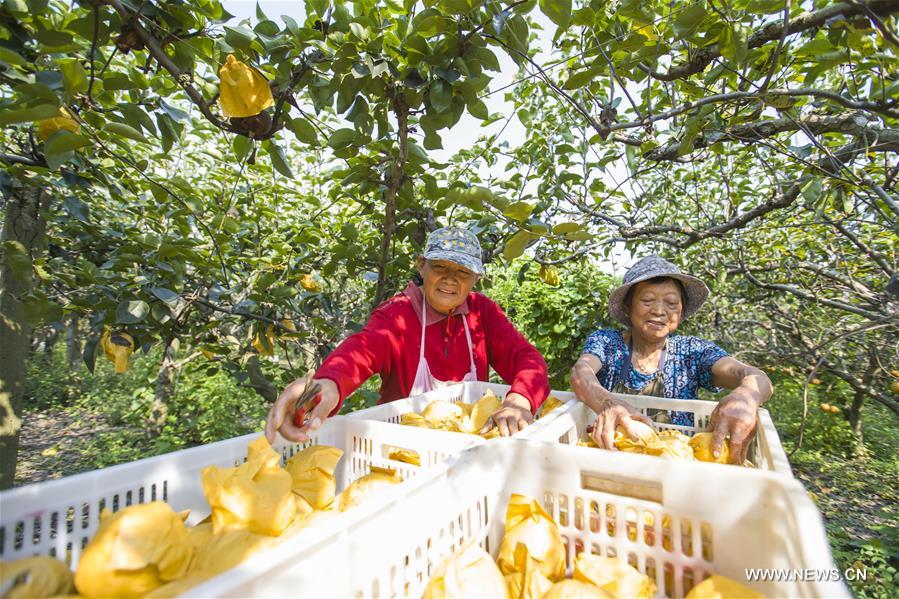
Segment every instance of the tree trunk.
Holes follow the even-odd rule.
[[[79,318],[74,314],[69,316],[66,325],[66,333],[67,361],[70,371],[75,372],[80,370],[82,359],[82,351],[81,342],[78,333]]]
[[[174,388],[175,367],[175,360],[179,344],[176,338],[168,338],[165,343],[162,362],[157,375],[155,386],[154,401],[152,406],[149,421],[151,430],[157,434],[162,431],[167,416],[168,402]]]
[[[51,327],[44,339],[43,351],[44,355],[43,358],[46,365],[49,366],[52,364],[53,354],[53,350],[59,338],[59,330],[55,327]]]
[[[877,357],[869,350],[867,367],[862,376],[862,388],[856,390],[852,403],[845,411],[845,415],[846,419],[849,424],[854,437],[853,444],[851,450],[851,457],[862,459],[868,455],[864,443],[864,436],[861,415],[861,411],[867,395],[863,388],[869,387],[873,380],[879,365]]]
[[[0,489],[10,488],[14,485],[21,420],[22,399],[27,372],[26,363],[31,340],[32,326],[26,319],[21,298],[32,289],[33,278],[31,273],[11,264],[9,248],[14,243],[22,245],[32,260],[43,251],[46,223],[43,216],[50,204],[50,194],[43,189],[16,187],[5,199],[4,225],[0,239],[3,243],[3,252],[0,258]]]

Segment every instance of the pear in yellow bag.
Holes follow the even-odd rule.
[[[228,527],[243,527],[257,533],[274,536],[280,535],[293,521],[296,509],[292,488],[293,482],[290,474],[279,466],[280,456],[271,447],[262,435],[248,447],[248,457],[245,463],[234,468],[206,467],[201,472],[202,484],[205,496],[212,509],[212,523],[215,534]]]
[[[5,562],[0,562],[0,588],[4,589],[3,599],[39,599],[72,593],[74,589],[73,573],[64,562],[49,556],[36,556]],[[24,576],[20,583],[12,587],[12,583],[20,576]]]
[[[502,599],[507,597],[506,585],[502,575],[490,556],[481,547],[476,544],[475,539],[469,539],[461,548],[438,564],[422,595],[422,599],[485,597]]]
[[[132,505],[114,514],[105,510],[101,515],[98,529],[82,554],[75,576],[75,584],[80,595],[87,597],[140,597],[169,581],[184,577],[190,566],[195,550],[182,519],[167,503],[153,502],[148,504]]]
[[[249,117],[257,115],[274,104],[269,84],[257,70],[236,59],[233,55],[229,54],[226,59],[226,63],[220,68],[220,95],[219,100],[224,116],[231,118],[236,117]]]
[[[618,599],[652,599],[656,588],[649,577],[643,574],[628,564],[616,558],[604,557],[581,552],[575,559],[573,579],[592,584],[602,589],[611,597]]]
[[[765,599],[764,595],[742,584],[724,576],[717,575],[713,575],[691,589],[684,599]]]
[[[80,133],[80,124],[73,118],[71,114],[64,106],[59,107],[59,116],[43,119],[37,122],[38,132],[38,136],[42,141],[46,141],[54,133],[63,129],[75,133]]]
[[[528,555],[527,547],[520,543],[513,552],[515,563],[515,572],[504,575],[510,599],[540,599],[545,596],[554,583],[544,576],[538,563]]]
[[[392,470],[385,470],[372,468],[372,472],[354,481],[340,494],[338,504],[338,511],[343,512],[359,505],[365,501],[371,495],[386,487],[401,483],[402,479]]]
[[[544,596],[544,599],[611,599],[610,595],[595,585],[572,579],[566,579],[554,584]]]
[[[292,480],[292,488],[293,492],[305,499],[311,507],[318,510],[326,508],[334,499],[336,491],[336,485],[334,474],[337,465],[343,454],[342,449],[326,446],[311,446],[301,451],[288,460],[285,467]]]
[[[520,560],[516,562],[515,553],[519,544],[525,546],[528,556],[536,562],[541,572],[545,577],[554,582],[561,580],[565,573],[565,549],[557,525],[538,503],[535,499],[514,493],[510,498],[505,520],[506,530],[497,557],[497,563],[504,575],[518,572]]]

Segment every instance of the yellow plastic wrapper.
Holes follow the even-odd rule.
[[[371,494],[375,493],[380,489],[403,482],[401,478],[391,471],[377,470],[373,470],[372,472],[352,482],[339,496],[338,510],[342,512],[357,506],[364,502]]]
[[[292,488],[293,492],[305,499],[313,509],[323,509],[333,501],[336,493],[336,484],[334,475],[337,465],[343,454],[342,450],[334,447],[317,445],[306,448],[289,459],[285,467],[292,480]]]
[[[313,292],[317,292],[321,290],[320,284],[309,274],[304,274],[300,279],[300,284],[302,288],[308,291]]]
[[[441,562],[434,571],[422,595],[422,599],[485,597],[503,599],[507,597],[506,585],[501,573],[489,555],[471,539],[452,555]]]
[[[564,402],[563,402],[554,396],[550,394],[546,399],[540,407],[537,414],[538,419],[544,417],[554,410],[564,405]]]
[[[394,448],[388,454],[389,459],[417,466],[421,466],[421,462],[419,453],[413,450]]]
[[[0,561],[0,588],[7,589],[2,595],[3,599],[22,599],[31,598],[38,599],[73,593],[75,589],[72,571],[65,563],[50,556],[36,556],[10,561]],[[13,581],[21,576],[20,584],[12,585]]]
[[[204,468],[201,473],[203,490],[207,500],[212,509],[213,532],[218,533],[225,528],[236,527],[248,528],[252,532],[274,536],[280,535],[293,521],[296,509],[292,488],[293,482],[290,474],[279,466],[280,455],[272,449],[265,437],[261,436],[248,447],[248,458],[244,464],[231,468],[222,468],[215,466]]]
[[[404,425],[425,428],[434,429],[435,427],[432,423],[421,415],[413,412],[401,414],[400,424]]]
[[[209,541],[202,550],[198,552],[187,577],[194,581],[191,586],[215,576],[238,565],[253,555],[263,550],[278,544],[280,540],[274,537],[253,533],[246,529],[235,528],[226,530],[213,535]],[[168,596],[167,589],[157,589],[157,596]]]
[[[712,445],[713,437],[713,433],[709,432],[703,432],[695,434],[689,443],[695,458],[700,461],[727,464],[729,460],[729,443],[726,439],[723,444],[719,458],[714,458]]]
[[[502,406],[502,400],[495,395],[490,389],[483,396],[472,405],[471,414],[465,421],[464,428],[466,432],[473,434],[479,434],[481,430],[485,425],[490,417]]]
[[[190,542],[195,548],[198,551],[205,547],[206,545],[211,539],[213,535],[213,527],[211,521],[205,521],[207,522],[202,522],[192,527],[188,528],[188,534]]]
[[[188,576],[188,577],[167,583],[155,589],[143,597],[150,599],[171,599],[181,596],[194,587],[211,578],[207,576]]]
[[[663,449],[662,444],[656,431],[651,427],[640,421],[632,420],[632,424],[637,433],[637,440],[632,440],[622,426],[617,427],[614,438],[614,445],[620,451],[643,454],[650,454],[657,455]]]
[[[659,439],[662,446],[661,450],[657,455],[664,457],[693,461],[694,457],[693,450],[689,443],[690,438],[680,432],[673,430],[667,430],[659,433]]]
[[[220,95],[219,100],[223,115],[227,117],[248,117],[256,115],[273,105],[273,98],[268,82],[257,70],[236,59],[233,55],[229,54],[224,65],[219,69],[220,79]]]
[[[613,558],[581,553],[575,559],[573,579],[597,586],[607,593],[611,597],[618,599],[652,599],[655,587],[650,578],[623,561]]]
[[[541,599],[549,590],[553,586],[553,582],[546,578],[541,571],[538,563],[528,555],[527,547],[519,543],[514,552],[515,572],[505,575],[505,579],[510,599]]]
[[[42,141],[46,141],[52,134],[62,129],[68,130],[73,133],[80,133],[80,125],[66,108],[62,106],[59,109],[59,116],[40,120],[37,122],[38,132],[38,136]]]
[[[521,561],[516,562],[515,555],[519,544],[525,546],[529,557],[535,561],[544,576],[554,582],[563,579],[565,572],[565,549],[557,525],[534,498],[514,493],[510,498],[505,520],[506,530],[497,557],[497,563],[504,575],[518,572],[518,565]]]
[[[422,416],[436,426],[440,422],[450,419],[456,419],[461,420],[465,415],[464,409],[458,404],[443,400],[436,400],[429,403],[421,413]]]
[[[595,442],[592,437],[588,437],[585,439],[579,439],[576,445],[583,447],[598,448],[598,446]]]
[[[106,328],[101,336],[100,343],[106,357],[115,364],[115,369],[116,373],[123,373],[127,371],[129,366],[129,357],[136,348],[135,342],[132,336],[126,333],[120,332],[112,332],[110,329]]]
[[[588,583],[572,579],[565,579],[553,585],[544,596],[544,599],[611,599],[610,595],[600,588]]]
[[[82,554],[75,576],[75,584],[79,594],[86,597],[139,597],[167,582],[183,577],[190,566],[195,550],[182,518],[164,502],[154,502],[146,504],[132,505],[114,514],[104,510],[100,518],[100,525]]]
[[[717,575],[713,575],[691,589],[684,598],[687,599],[765,599],[764,595],[738,582],[723,576]]]

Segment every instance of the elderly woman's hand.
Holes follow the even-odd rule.
[[[633,440],[639,439],[637,432],[633,426],[633,421],[637,420],[653,427],[652,421],[646,416],[638,412],[625,402],[609,394],[603,402],[603,407],[598,411],[591,435],[595,443],[602,448],[612,450],[617,450],[614,444],[616,428],[621,426],[629,437]]]
[[[501,407],[487,421],[480,433],[485,435],[495,426],[499,429],[500,435],[506,437],[513,435],[534,422],[530,401],[519,393],[508,393],[504,399]]]
[[[713,455],[717,458],[720,454],[725,439],[729,434],[730,440],[730,464],[742,465],[746,458],[746,452],[757,430],[757,413],[762,400],[758,393],[752,390],[738,387],[719,401],[710,418],[710,427],[713,432],[713,439],[712,443]]]

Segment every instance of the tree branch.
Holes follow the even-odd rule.
[[[802,13],[786,25],[787,36],[822,26],[829,20],[840,16],[845,17],[860,15],[889,15],[899,11],[899,0],[872,0],[868,2],[836,3],[816,11]],[[659,72],[644,64],[640,66],[651,76],[662,81],[674,81],[703,71],[713,60],[721,55],[718,45],[714,44],[709,46],[695,50],[688,62],[673,66],[666,72]],[[759,48],[769,42],[780,39],[785,28],[783,22],[776,21],[767,24],[748,38],[748,49]]]

